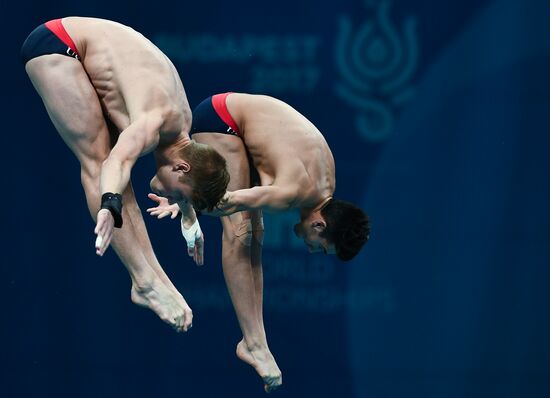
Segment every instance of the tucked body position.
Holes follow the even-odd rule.
[[[262,302],[263,292],[262,262],[261,258],[263,234],[262,210],[278,212],[299,208],[301,218],[294,228],[294,233],[303,240],[309,251],[336,255],[343,260],[350,260],[358,253],[369,237],[370,225],[368,217],[361,209],[349,202],[333,199],[335,188],[335,162],[331,151],[321,132],[305,117],[286,103],[268,96],[237,93],[223,93],[207,98],[194,109],[191,134],[194,140],[212,146],[227,160],[230,175],[229,190],[213,212],[195,205],[202,212],[220,216],[223,227],[222,265],[227,285],[244,337],[237,345],[237,356],[255,368],[264,381],[266,390],[270,391],[282,383],[281,373],[268,347],[263,320]],[[181,209],[182,232],[188,243],[193,242],[200,230],[194,213],[185,199],[184,187],[176,180],[166,178],[166,174],[158,174],[151,180],[151,189],[156,193],[149,196],[159,204],[147,211],[160,218],[170,215],[173,219]],[[180,206],[170,205],[175,201]]]
[[[131,28],[112,21],[92,18],[70,17],[46,22],[33,30],[22,46],[21,53],[27,74],[43,102],[50,119],[63,140],[80,162],[80,176],[90,214],[96,222],[95,251],[101,257],[111,243],[132,279],[131,298],[133,302],[151,309],[163,320],[179,331],[187,331],[192,324],[192,311],[164,272],[155,255],[131,185],[131,170],[138,158],[153,151],[157,160],[179,180],[181,190],[195,203],[210,209],[223,197],[229,178],[225,160],[214,149],[190,140],[191,114],[183,85],[173,64],[157,47],[141,34]],[[196,255],[197,262],[203,260]],[[206,185],[199,181],[209,181]]]

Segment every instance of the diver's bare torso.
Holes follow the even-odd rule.
[[[188,132],[191,120],[191,114],[183,86],[174,65],[157,47],[141,34],[131,28],[118,23],[102,19],[75,17],[69,17],[62,20],[63,25],[73,40],[80,54],[83,65],[97,93],[105,114],[121,132],[143,114],[152,111],[161,111],[165,121],[160,130],[160,144],[171,142],[183,131]]]
[[[313,207],[334,193],[335,187],[335,168],[334,159],[327,143],[323,136],[315,126],[296,110],[283,102],[268,96],[235,93],[227,96],[227,107],[240,128],[241,135],[260,177],[262,185],[295,186],[297,191],[296,201],[290,207]]]

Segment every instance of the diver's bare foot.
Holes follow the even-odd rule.
[[[280,387],[282,383],[282,374],[276,363],[274,358],[268,349],[254,350],[250,350],[243,339],[237,345],[236,353],[239,359],[252,366],[264,381],[264,390],[268,393]]]
[[[131,291],[131,300],[136,304],[150,309],[156,313],[161,319],[170,325],[178,332],[184,331],[188,331],[192,324],[192,311],[181,295],[174,293],[164,285],[160,279],[155,279],[148,283],[139,285],[133,284]]]

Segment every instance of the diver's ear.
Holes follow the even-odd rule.
[[[320,233],[321,232],[323,232],[326,228],[326,222],[323,220],[314,220],[311,225],[313,229]]]
[[[174,165],[172,170],[175,171],[180,171],[184,173],[188,173],[191,169],[191,165],[186,161],[184,160],[180,160],[179,162]]]

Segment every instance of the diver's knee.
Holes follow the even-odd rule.
[[[235,238],[242,244],[245,246],[250,247],[252,243],[252,239],[253,233],[252,228],[252,224],[250,219],[243,219],[235,224],[233,229]]]
[[[222,218],[223,230],[223,237],[227,244],[241,242],[239,243],[247,247],[251,246],[252,240],[252,223],[248,213],[246,212],[238,212]]]

